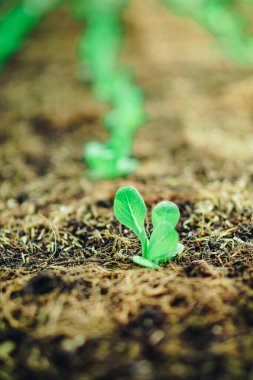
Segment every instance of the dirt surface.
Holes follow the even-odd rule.
[[[212,38],[190,21],[177,18],[152,1],[135,0],[126,14],[127,44],[122,60],[135,67],[138,81],[146,93],[150,122],[137,136],[134,155],[142,161],[139,172],[126,179],[93,183],[83,177],[82,147],[84,142],[95,139],[103,142],[107,136],[100,126],[100,118],[106,108],[95,102],[88,86],[80,83],[75,75],[78,71],[75,55],[75,42],[81,28],[64,8],[53,12],[31,36],[24,49],[9,62],[0,79],[0,144],[0,227],[0,380],[22,379],[125,380],[194,380],[198,379],[241,380],[253,378],[253,302],[253,231],[252,208],[253,178],[253,138],[252,129],[253,69],[240,67],[226,60],[214,47]],[[178,229],[185,251],[174,261],[155,271],[141,269],[131,263],[131,255],[140,253],[140,246],[134,235],[114,220],[112,206],[115,192],[121,185],[134,185],[142,193],[149,210],[148,229],[152,205],[166,198],[177,203],[182,213]]]

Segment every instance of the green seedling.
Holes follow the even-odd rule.
[[[147,120],[142,92],[135,83],[135,77],[132,71],[120,64],[120,56],[124,46],[124,23],[123,16],[128,0],[92,0],[86,1],[78,0],[77,5],[79,10],[82,3],[84,4],[83,20],[85,21],[85,31],[79,40],[78,53],[81,65],[84,69],[88,66],[93,92],[98,101],[110,105],[110,110],[102,117],[102,122],[109,135],[109,139],[103,144],[96,142],[90,142],[84,146],[84,158],[88,167],[86,173],[89,178],[94,179],[106,178],[111,179],[127,176],[136,170],[138,166],[138,161],[132,157],[132,153],[134,138],[137,131]],[[79,74],[86,80],[86,75]]]
[[[114,213],[117,220],[122,224],[132,230],[139,239],[142,247],[142,256],[133,256],[133,262],[141,266],[154,269],[159,268],[159,264],[163,263],[172,259],[183,251],[184,246],[178,242],[178,233],[175,228],[179,220],[180,214],[177,205],[169,201],[163,201],[156,205],[152,211],[152,215],[153,231],[149,241],[145,228],[144,223],[146,215],[146,207],[143,199],[139,192],[133,187],[123,187],[117,191],[114,202]]]

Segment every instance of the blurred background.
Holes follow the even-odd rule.
[[[47,173],[54,164],[60,172],[65,164],[55,164],[59,158],[55,151],[63,150],[62,162],[71,164],[81,172],[82,144],[93,140],[101,142],[109,141],[109,145],[98,153],[106,161],[107,147],[117,150],[116,138],[110,139],[126,117],[123,110],[106,118],[107,113],[111,107],[118,109],[115,100],[108,98],[101,102],[98,84],[117,74],[118,67],[129,67],[133,74],[133,80],[146,97],[145,104],[139,104],[141,109],[145,107],[149,116],[149,123],[143,119],[134,127],[133,132],[144,124],[135,147],[136,154],[143,162],[151,160],[154,164],[162,159],[166,162],[153,171],[172,169],[174,164],[166,165],[167,159],[172,159],[171,153],[177,146],[186,144],[204,156],[213,155],[227,161],[242,161],[250,159],[252,155],[251,117],[253,46],[251,34],[251,23],[252,7],[249,1],[240,0],[226,1],[192,0],[188,3],[178,0],[157,1],[153,0],[128,2],[120,0],[100,1],[76,0],[65,2],[57,0],[48,0],[42,3],[36,0],[14,1],[0,1],[0,23],[1,109],[3,134],[19,136],[11,145],[19,155],[19,163],[24,165],[29,172],[41,170],[34,168],[35,156],[46,155],[44,169]],[[118,38],[118,46],[112,41],[104,51],[95,54],[105,43],[102,26],[100,35],[92,37],[92,24],[96,18],[93,14],[102,14],[96,26],[112,13],[119,22],[121,26],[113,32]],[[57,131],[49,141],[56,144],[50,154],[38,134],[53,134]],[[103,67],[110,58],[112,63],[108,73],[103,74]],[[27,150],[32,159],[24,163],[22,150]],[[127,141],[128,136],[122,133],[117,139]],[[159,142],[159,151],[154,147],[156,138]],[[8,147],[6,156],[14,154]],[[126,95],[122,94],[122,103],[126,102]],[[187,154],[184,147],[179,156]],[[129,155],[133,148],[129,143]],[[104,124],[108,132],[100,127]],[[26,142],[22,143],[22,135]]]

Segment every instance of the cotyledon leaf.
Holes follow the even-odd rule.
[[[160,255],[158,258],[154,259],[154,262],[158,264],[161,264],[167,261],[169,261],[173,259],[178,255],[181,254],[184,249],[184,245],[180,243],[178,243],[175,250],[169,251],[162,256]]]
[[[150,261],[151,260],[146,259],[143,257],[135,255],[132,259],[134,263],[139,265],[143,267],[154,269],[155,269],[159,268],[159,264],[158,266],[157,264]]]
[[[168,201],[162,201],[153,208],[152,215],[152,220],[154,227],[155,227],[161,223],[166,222],[168,222],[175,228],[179,220],[180,214],[179,210],[177,206],[177,205],[172,202]]]
[[[148,252],[146,258],[151,261],[155,262],[164,261],[164,257],[168,257],[168,261],[170,256],[174,257],[174,252],[176,251],[178,242],[178,234],[176,230],[172,226],[169,222],[164,222],[155,226],[151,236],[150,241]]]
[[[137,190],[133,187],[129,186],[130,187],[123,187],[117,191],[114,202],[114,214],[118,221],[133,231],[141,241],[143,253],[143,256],[145,256],[147,249],[148,245],[148,241],[147,236],[145,231],[144,222],[146,214],[146,207],[143,199]]]

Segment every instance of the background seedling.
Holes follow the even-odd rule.
[[[142,256],[133,256],[133,260],[135,263],[145,267],[154,269],[159,267],[159,264],[172,259],[183,251],[183,245],[178,242],[178,234],[175,228],[178,222],[180,215],[178,207],[173,203],[169,201],[164,201],[155,206],[152,212],[152,220],[154,228],[149,241],[146,233],[144,223],[146,215],[146,207],[143,199],[139,192],[133,187],[123,187],[117,191],[114,202],[114,210],[115,216],[119,222],[132,230],[140,240],[142,248]]]
[[[135,171],[139,162],[131,157],[132,147],[136,131],[146,122],[146,115],[144,107],[144,98],[142,92],[134,82],[135,78],[133,72],[128,68],[120,65],[119,60],[124,44],[124,31],[123,14],[128,3],[124,0],[91,0],[85,3],[83,18],[85,25],[85,32],[80,36],[78,47],[79,60],[84,71],[83,77],[87,76],[87,67],[92,83],[93,93],[98,101],[111,105],[111,110],[103,117],[103,124],[110,134],[107,143],[90,142],[84,146],[84,157],[89,167],[88,174],[91,178],[97,179],[102,178],[113,178],[125,176]]]

